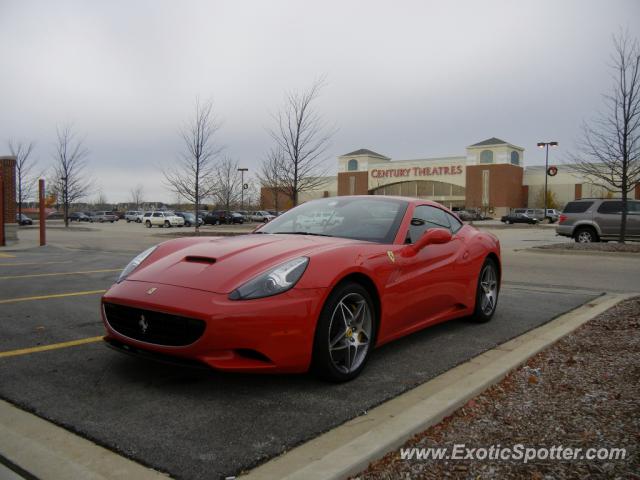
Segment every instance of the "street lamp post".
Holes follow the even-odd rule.
[[[248,171],[248,168],[237,168],[239,169],[237,170],[241,172],[241,210],[245,211],[244,210],[244,191],[245,187],[244,182],[244,172]]]
[[[548,162],[549,146],[554,147],[558,146],[558,141],[553,141],[549,142],[538,142],[537,145],[540,148],[546,148],[545,159],[545,175],[544,198],[544,213],[543,220],[547,220],[547,204],[548,200],[547,197],[549,169]]]

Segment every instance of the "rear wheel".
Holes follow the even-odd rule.
[[[482,266],[478,280],[477,287],[475,308],[473,316],[473,320],[480,323],[488,322],[494,315],[497,305],[499,291],[498,272],[497,264],[492,258],[487,258]]]
[[[171,226],[169,221],[167,220],[165,220],[164,225],[165,228],[170,228]]]
[[[587,243],[598,242],[598,237],[596,231],[591,227],[579,227],[576,231],[574,236],[575,242],[580,243]]]
[[[330,295],[324,306],[317,325],[314,344],[312,368],[316,374],[325,379],[335,382],[349,381],[359,375],[364,368],[369,357],[376,331],[375,313],[370,295],[366,289],[359,284],[349,282],[337,287]]]

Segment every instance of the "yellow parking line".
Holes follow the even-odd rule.
[[[27,297],[22,297],[7,299],[1,299],[0,304],[12,303],[19,302],[37,300],[41,300],[66,297],[97,294],[105,293],[107,290],[92,290],[90,291],[85,291],[65,293],[53,294],[37,296]]]
[[[2,352],[0,352],[0,358],[10,357],[45,351],[64,348],[86,344],[98,342],[102,340],[102,335],[97,337],[91,337],[83,339],[59,343],[42,346],[34,347]]]
[[[122,268],[118,268],[116,269],[105,269],[84,271],[68,272],[48,273],[36,274],[16,275],[0,276],[0,280],[12,279],[25,278],[40,277],[55,276],[72,275],[89,274],[95,273],[116,272],[122,271]]]
[[[5,253],[0,253],[0,258],[15,258],[15,255],[13,255]]]
[[[7,263],[0,263],[0,267],[11,266],[20,266],[39,265],[58,264],[71,263],[70,259],[69,261],[62,261],[40,262],[29,262]]]

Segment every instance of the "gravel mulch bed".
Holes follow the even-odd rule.
[[[586,244],[576,243],[565,243],[551,244],[533,247],[533,248],[547,250],[580,251],[591,252],[589,251],[604,252],[640,253],[640,243],[629,243],[621,244],[614,242],[608,242],[604,243],[590,243]]]
[[[456,444],[464,444],[468,448],[488,448],[493,445],[509,447],[519,444],[535,448],[557,446],[580,448],[626,448],[626,459],[619,460],[533,460],[526,464],[512,460],[402,460],[398,451],[387,455],[354,478],[384,480],[390,479],[443,478],[478,479],[509,478],[546,479],[602,478],[640,479],[640,296],[617,305],[531,359],[526,365],[510,374],[500,383],[492,387],[440,423],[411,439],[403,447],[452,447]]]

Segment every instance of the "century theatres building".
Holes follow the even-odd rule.
[[[452,209],[464,208],[481,210],[494,216],[501,216],[513,208],[525,207],[538,208],[542,206],[544,197],[545,166],[524,166],[524,148],[494,137],[466,147],[466,155],[405,160],[393,160],[386,156],[367,149],[361,149],[339,156],[337,177],[326,177],[325,183],[313,191],[301,193],[300,198],[302,202],[315,198],[339,195],[386,195],[416,197],[436,201]],[[551,161],[556,154],[552,152],[550,164],[557,167],[557,175],[547,177],[548,188],[560,209],[570,200],[591,197],[605,197],[609,194],[570,166]],[[263,187],[263,208],[273,208],[273,195],[266,195]],[[280,203],[280,208],[291,208],[284,199]],[[640,198],[640,187],[630,197]]]

